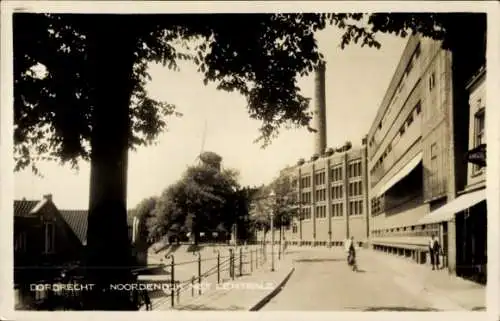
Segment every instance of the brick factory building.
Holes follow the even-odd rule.
[[[350,143],[336,149],[326,147],[326,113],[325,90],[325,65],[320,65],[315,75],[315,100],[313,126],[316,130],[314,142],[315,152],[309,161],[300,160],[296,166],[290,167],[281,171],[280,175],[286,175],[292,178],[292,185],[296,190],[296,198],[300,200],[299,210],[300,216],[294,219],[289,229],[284,230],[284,240],[293,245],[324,246],[341,245],[346,237],[353,236],[356,241],[365,244],[368,240],[368,185],[367,162],[367,148],[365,138],[360,148],[352,148]],[[262,241],[264,235],[262,231],[257,234],[257,241]],[[267,241],[270,241],[270,236],[266,235]]]

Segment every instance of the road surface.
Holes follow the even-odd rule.
[[[288,311],[292,310],[301,311],[436,311],[435,298],[430,297],[428,293],[418,284],[414,284],[404,276],[399,275],[382,263],[359,251],[358,258],[359,272],[354,272],[346,265],[345,254],[341,251],[334,250],[330,251],[308,251],[296,253],[295,272],[280,292],[263,307],[260,311]]]

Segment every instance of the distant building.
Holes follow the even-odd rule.
[[[299,203],[300,217],[292,222],[292,228],[285,233],[286,240],[292,244],[307,245],[340,246],[345,239],[352,236],[357,242],[366,243],[368,239],[368,192],[366,146],[358,149],[354,149],[319,158],[295,167],[293,172],[294,180],[292,184],[296,186]]]
[[[325,65],[321,64],[317,70],[315,76],[315,103],[313,113],[313,128],[317,129],[314,139],[315,154],[311,157],[310,161],[300,160],[296,166],[287,167],[281,171],[280,175],[285,175],[292,178],[292,185],[296,190],[296,197],[299,201],[299,216],[294,219],[289,229],[285,230],[284,237],[288,243],[295,245],[324,246],[341,245],[346,238],[353,236],[357,242],[364,243],[368,242],[368,179],[367,148],[365,138],[361,148],[351,149],[351,143],[347,143],[342,147],[335,149],[327,149],[326,134]],[[258,240],[263,240],[263,232],[258,234]],[[268,232],[266,241],[270,241]]]

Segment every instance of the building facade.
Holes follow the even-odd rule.
[[[303,164],[296,167],[294,175],[296,182],[300,216],[292,224],[292,228],[285,233],[287,241],[298,245],[329,246],[342,245],[344,240],[349,237],[354,237],[355,241],[366,244],[368,237],[368,192],[366,146],[358,149],[354,149],[319,158]]]
[[[486,223],[479,214],[473,228],[464,228],[464,216],[456,214],[485,200],[485,193],[477,190],[485,187],[478,165],[467,164],[466,155],[468,150],[484,143],[484,108],[484,78],[476,75],[467,87],[463,83],[464,73],[459,71],[456,56],[449,51],[443,49],[440,42],[417,36],[411,36],[405,49],[368,135],[368,159],[370,194],[370,244],[375,249],[413,258],[422,263],[428,261],[428,243],[431,236],[437,236],[442,248],[441,259],[442,267],[454,273],[461,269],[471,269],[473,265],[485,265],[485,259],[478,252],[484,253],[485,239],[466,246],[475,248],[473,255],[462,248],[464,238],[480,229],[486,234]],[[468,191],[476,191],[476,194],[465,195]],[[470,258],[475,255],[475,262]]]
[[[427,247],[428,238],[435,234],[440,234],[438,224],[418,225],[417,221],[436,207],[443,204],[452,183],[449,173],[451,168],[448,155],[450,146],[450,113],[452,101],[451,92],[451,56],[441,48],[439,42],[415,36],[410,38],[368,135],[368,156],[370,183],[370,228],[371,242],[375,248],[415,257],[420,260]]]
[[[367,148],[364,146],[359,148],[330,153],[321,157],[314,156],[309,162],[301,161],[294,167],[289,167],[280,174],[290,176],[292,186],[296,192],[295,197],[298,201],[298,215],[293,218],[291,225],[284,230],[283,237],[288,244],[310,246],[341,246],[347,237],[354,237],[355,241],[361,244],[367,244],[368,238],[368,223],[369,219],[368,200]],[[263,240],[264,235],[262,231],[256,236],[259,241]],[[265,240],[270,241],[269,232]]]

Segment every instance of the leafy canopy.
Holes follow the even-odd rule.
[[[340,48],[352,43],[380,48],[374,34],[381,32],[403,36],[417,32],[435,39],[443,39],[445,46],[452,48],[463,39],[463,30],[474,26],[486,24],[486,14],[446,13],[301,14],[189,14],[119,15],[127,21],[125,33],[134,41],[133,89],[131,93],[129,148],[151,144],[166,127],[166,117],[176,114],[174,105],[149,98],[145,89],[145,83],[151,79],[146,69],[150,62],[161,63],[172,70],[178,70],[177,60],[189,60],[196,64],[206,83],[213,82],[222,90],[237,91],[246,97],[250,117],[262,121],[260,141],[265,145],[285,126],[309,126],[310,115],[307,110],[310,99],[302,95],[297,85],[297,77],[308,75],[323,59],[313,34],[331,24],[343,30]],[[77,165],[79,160],[89,160],[95,85],[90,80],[96,71],[87,53],[89,48],[88,34],[96,27],[96,15],[15,13],[13,18],[14,28],[14,115],[15,169],[20,170],[30,166],[35,172],[37,161],[50,159]],[[118,15],[109,15],[101,20],[111,24]]]
[[[283,226],[289,226],[292,222],[293,218],[297,218],[299,215],[299,200],[297,199],[295,181],[290,175],[282,174],[270,184],[266,186],[262,186],[253,196],[250,212],[251,218],[256,228],[267,231],[270,227],[271,213],[274,215],[274,226],[278,227]]]
[[[222,171],[210,166],[194,166],[188,168],[181,179],[174,184],[167,187],[157,201],[154,211],[154,220],[150,229],[159,235],[163,235],[170,231],[178,232],[195,230],[209,232],[223,229],[227,230],[235,220],[241,200],[239,193],[238,174],[235,170],[226,169]]]

